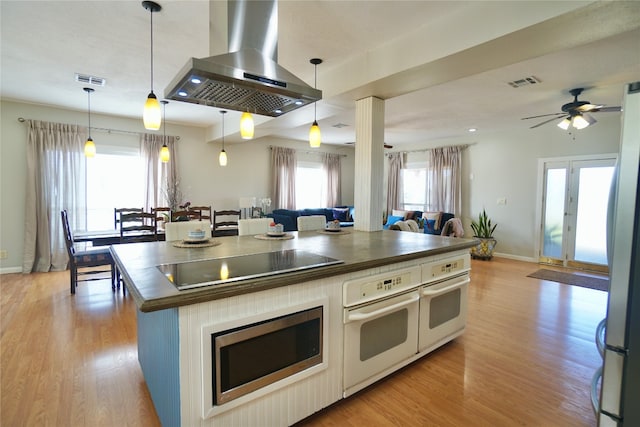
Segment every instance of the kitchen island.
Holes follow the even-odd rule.
[[[155,406],[163,425],[284,425],[291,424],[343,398],[343,285],[345,281],[422,265],[426,262],[452,255],[466,254],[476,241],[393,231],[365,232],[350,230],[338,235],[329,235],[314,231],[291,233],[294,238],[287,240],[260,240],[252,236],[230,236],[215,239],[216,246],[200,248],[179,248],[169,241],[111,246],[113,255],[126,287],[138,306],[138,357]],[[216,404],[212,337],[222,331],[235,329],[243,325],[256,324],[291,313],[319,307],[324,314],[321,319],[321,362],[302,371],[227,402]],[[159,265],[261,254],[283,250],[299,250],[339,260],[338,264],[181,290],[172,284],[170,275],[158,268]]]

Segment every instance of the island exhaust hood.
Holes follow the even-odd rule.
[[[229,53],[205,58],[191,58],[165,90],[165,98],[226,109],[276,117],[322,99],[322,92],[310,86],[282,67],[277,64],[277,0],[262,1],[228,0],[228,47]]]

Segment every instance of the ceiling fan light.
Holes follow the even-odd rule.
[[[94,141],[89,137],[85,143],[84,150],[84,155],[89,158],[91,158],[95,156],[96,152],[96,147]]]
[[[309,132],[309,143],[310,147],[315,148],[316,148],[320,147],[321,143],[321,132],[319,127],[317,121],[314,120]]]
[[[240,124],[240,131],[242,139],[252,139],[254,136],[254,122],[251,114],[247,112],[244,112],[241,117]]]
[[[558,127],[564,130],[568,130],[568,129],[572,122],[571,121],[569,117],[567,117],[557,124]]]
[[[161,123],[161,113],[160,104],[157,98],[152,91],[148,96],[147,100],[144,107],[143,115],[143,119],[144,127],[149,130],[159,130]]]
[[[596,121],[593,117],[586,115],[587,116],[580,114],[575,116],[572,120],[572,124],[574,128],[579,129],[577,130],[583,129],[596,122]]]
[[[170,153],[168,148],[166,144],[163,144],[163,145],[160,151],[160,159],[162,163],[168,163],[170,159]]]

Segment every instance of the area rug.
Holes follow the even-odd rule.
[[[544,269],[540,269],[526,277],[534,278],[566,284],[589,288],[604,291],[608,291],[609,287],[609,278],[589,276],[578,273],[570,273]]]

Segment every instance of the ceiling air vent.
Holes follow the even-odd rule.
[[[523,78],[508,82],[509,85],[514,88],[531,85],[539,83],[541,83],[541,80],[534,76],[529,76]]]
[[[86,84],[88,84],[100,86],[105,86],[106,83],[106,79],[99,77],[77,73],[75,73],[75,81]]]
[[[333,125],[332,126],[339,129],[344,127],[348,127],[349,125],[342,123],[338,123]]]

